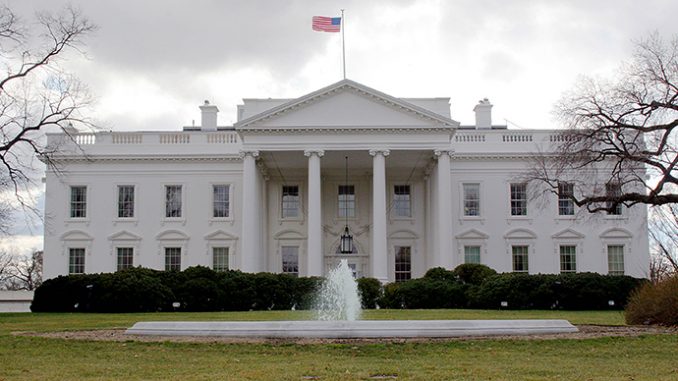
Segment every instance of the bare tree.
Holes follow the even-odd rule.
[[[12,274],[11,272],[13,260],[13,256],[5,251],[0,251],[0,289],[7,289],[9,283],[12,278]]]
[[[14,256],[9,268],[10,278],[7,283],[7,288],[14,290],[35,290],[42,282],[43,255],[43,251],[35,251],[29,256]]]
[[[571,183],[576,191],[571,197],[575,204],[592,212],[603,211],[614,212],[620,205],[631,206],[636,204],[661,205],[678,203],[678,113],[678,36],[665,44],[657,34],[638,43],[633,59],[623,66],[616,80],[583,78],[574,91],[564,96],[556,107],[556,114],[566,127],[562,133],[554,137],[552,150],[537,157],[528,178],[543,183],[550,192],[557,193],[560,184]]]
[[[0,192],[12,192],[22,206],[31,207],[26,198],[33,183],[35,156],[50,164],[50,156],[57,148],[45,146],[44,132],[61,130],[66,132],[73,131],[73,124],[91,127],[91,123],[85,116],[83,110],[89,106],[90,100],[87,90],[76,78],[63,70],[59,62],[73,52],[81,55],[84,37],[96,28],[74,8],[68,7],[58,14],[40,13],[36,15],[37,26],[25,23],[7,6],[1,6],[0,11],[0,77]]]
[[[654,247],[657,274],[661,277],[672,274],[678,273],[678,204],[668,204],[666,205],[654,207],[651,211],[649,223],[649,234]]]

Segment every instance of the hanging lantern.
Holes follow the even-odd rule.
[[[346,222],[344,231],[340,238],[340,252],[343,254],[349,254],[353,252],[353,247],[352,236],[349,231],[348,220],[348,210],[346,210],[344,214],[345,214]],[[345,186],[348,190],[348,155],[345,158]]]
[[[353,247],[352,236],[349,231],[348,225],[346,225],[343,233],[340,238],[340,252],[343,254],[349,254],[353,252]]]

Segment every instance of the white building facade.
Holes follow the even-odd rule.
[[[476,106],[476,126],[463,126],[451,119],[449,98],[398,99],[347,79],[296,99],[246,99],[238,108],[238,122],[233,126],[217,127],[217,108],[205,102],[200,127],[185,127],[183,131],[145,132],[110,132],[48,135],[48,143],[60,149],[53,159],[59,164],[58,170],[47,169],[46,182],[44,273],[46,278],[73,273],[110,272],[132,266],[171,270],[198,265],[249,272],[284,272],[302,276],[322,276],[341,259],[347,259],[357,276],[368,276],[387,282],[419,277],[432,267],[452,268],[463,263],[483,263],[500,272],[554,273],[586,271],[647,277],[649,265],[646,207],[621,208],[614,214],[589,214],[575,207],[566,195],[572,190],[564,183],[560,193],[534,198],[533,184],[520,181],[533,155],[547,151],[558,135],[554,130],[511,130],[491,124],[491,104],[485,99]],[[339,238],[347,224],[354,240],[352,253],[340,253]]]

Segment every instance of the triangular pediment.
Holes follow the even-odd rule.
[[[478,240],[479,239],[486,239],[490,237],[486,234],[476,229],[471,229],[457,235],[456,236],[457,239],[467,239],[469,240],[474,239]]]
[[[567,229],[563,230],[553,235],[552,234],[552,238],[559,239],[582,239],[586,236],[585,235],[572,229]]]
[[[72,231],[68,231],[61,235],[61,240],[66,241],[82,241],[93,240],[93,237],[91,236],[87,233],[81,230],[70,230]]]
[[[207,240],[235,240],[238,238],[222,230],[217,230],[203,237]]]
[[[118,232],[109,236],[108,239],[111,240],[121,241],[124,240],[130,241],[137,240],[141,240],[141,237],[130,232],[125,230]]]
[[[236,129],[241,131],[262,129],[335,128],[433,128],[453,128],[460,124],[444,116],[420,107],[401,99],[393,97],[349,80],[343,80],[332,85],[288,102],[234,124]]]

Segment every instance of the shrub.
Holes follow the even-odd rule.
[[[380,300],[383,296],[383,287],[381,283],[378,279],[372,278],[360,278],[357,280],[359,292],[361,299],[362,308],[369,309],[374,309],[379,304]]]
[[[100,274],[97,282],[92,286],[91,305],[91,311],[102,312],[151,312],[170,308],[171,304],[175,298],[174,293],[158,279],[157,272],[149,269],[135,268],[137,269],[128,269],[110,274]]]
[[[459,308],[467,306],[466,295],[466,286],[456,282],[452,282],[444,280],[425,278],[414,279],[403,282],[389,290],[393,294],[389,296],[395,304],[395,308],[429,309],[434,308]]]
[[[456,279],[464,283],[474,285],[479,285],[486,279],[498,273],[495,270],[485,265],[479,264],[463,264],[458,266],[451,272]]]
[[[437,267],[429,269],[425,274],[424,278],[435,280],[453,282],[457,282],[457,275],[452,271],[446,269],[442,267]]]
[[[648,324],[669,325],[674,326],[678,325],[678,276],[674,276],[655,284],[651,284],[647,282],[631,295],[625,313],[627,324]]]

